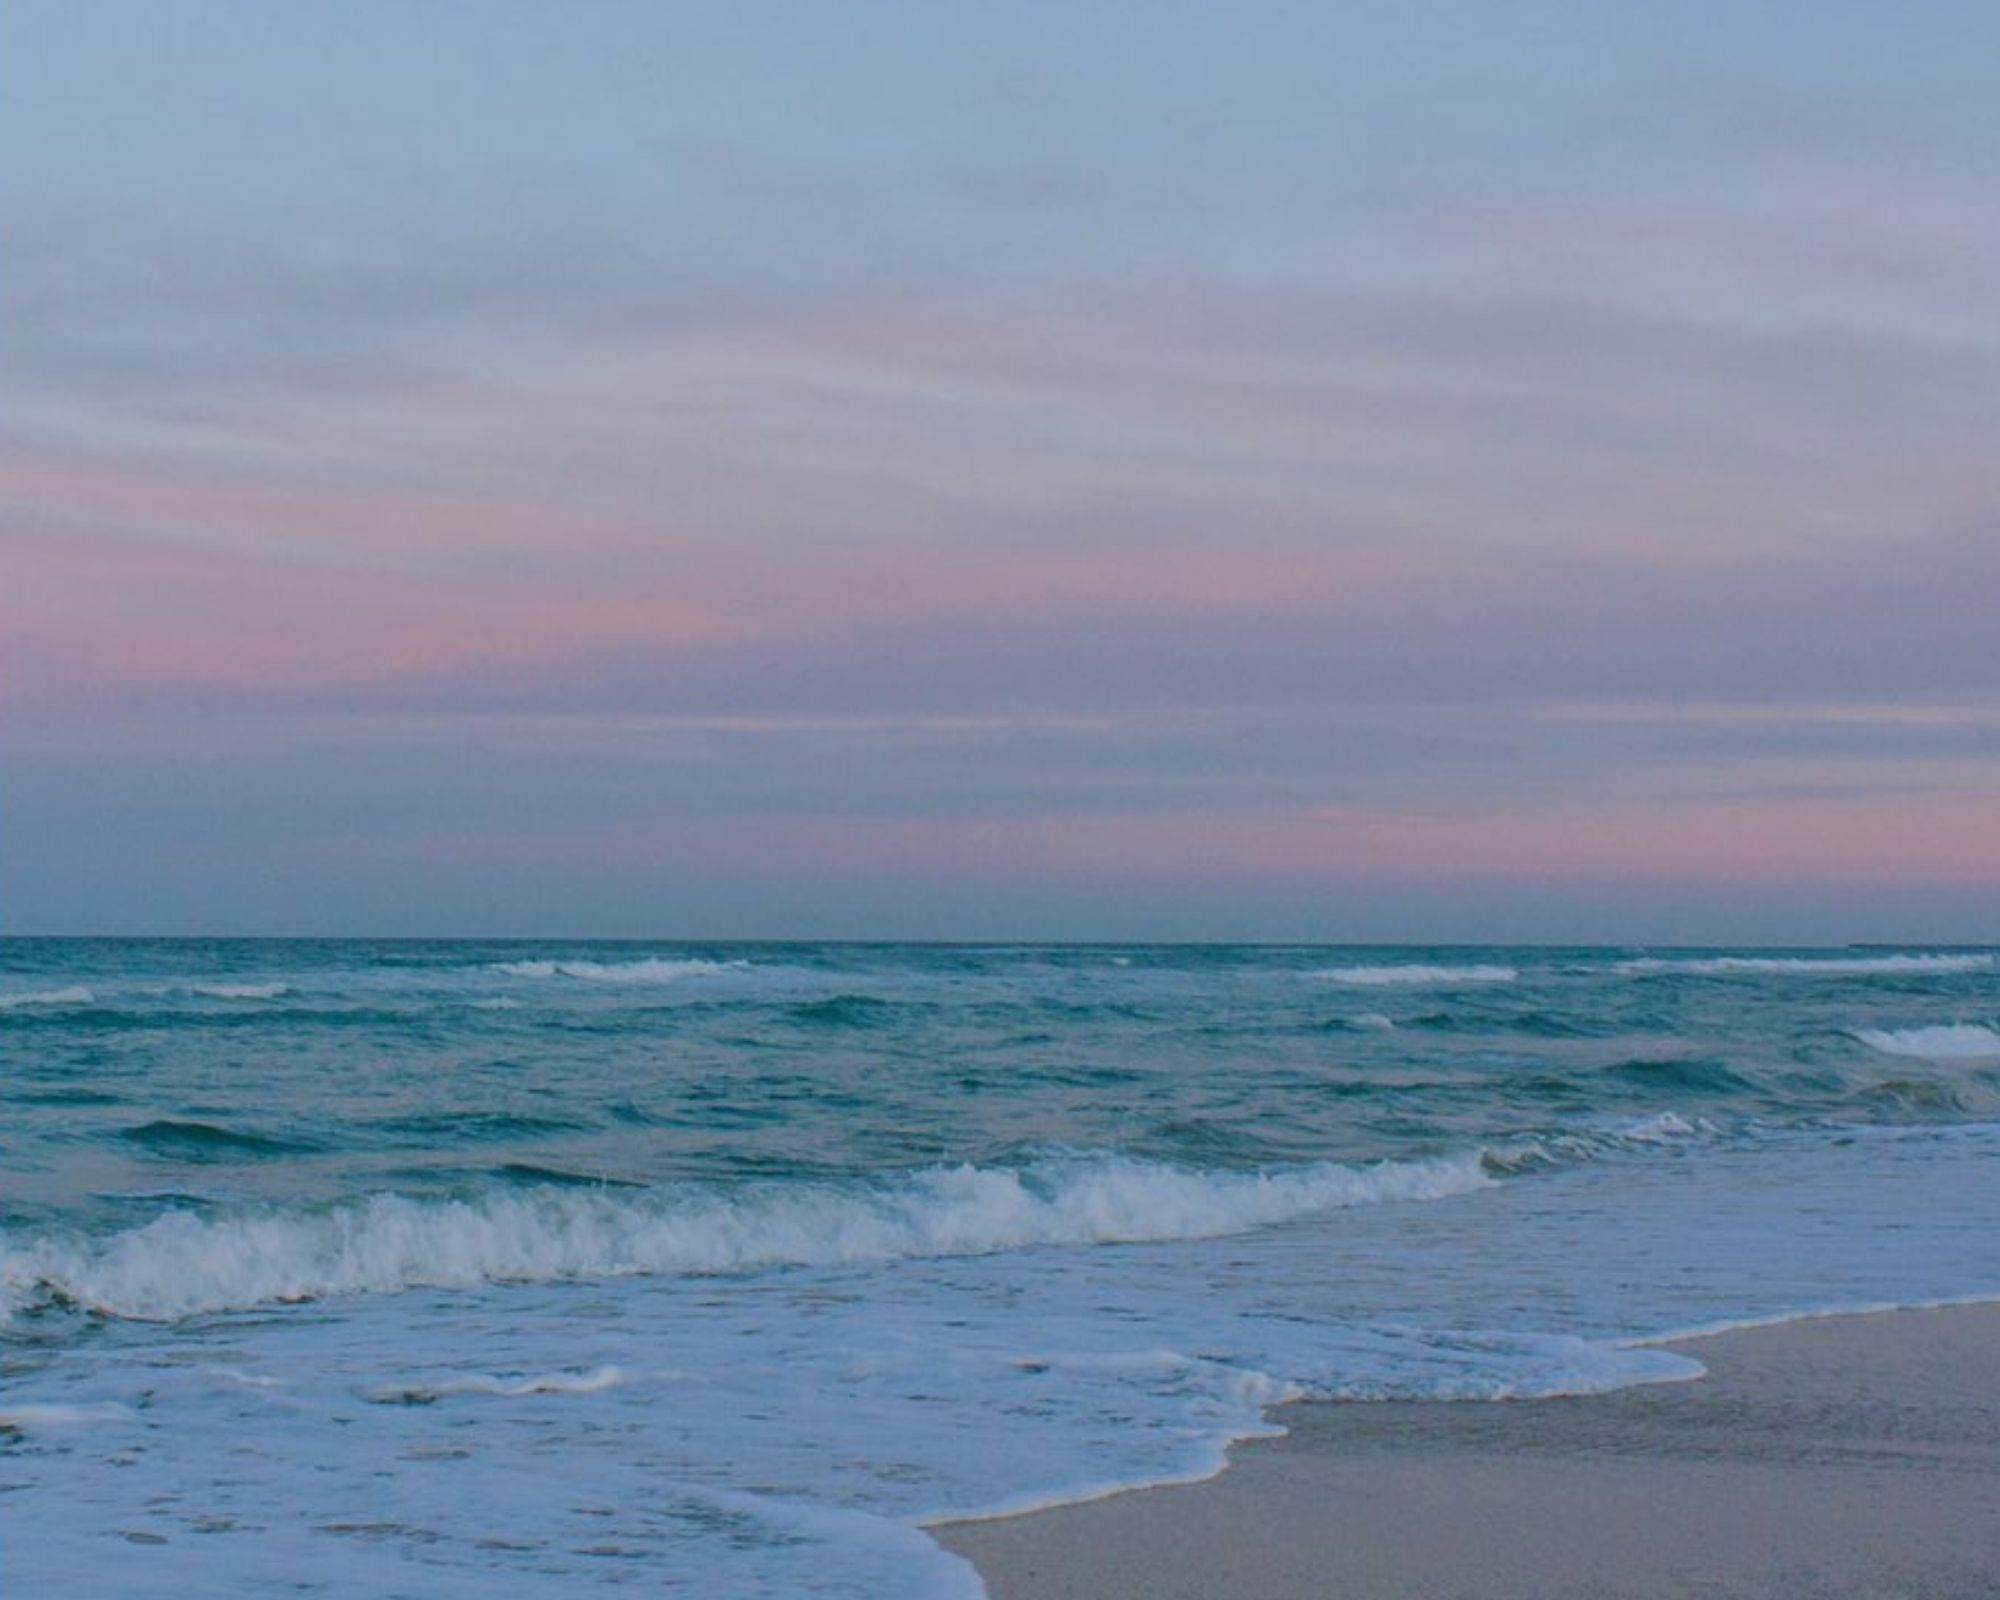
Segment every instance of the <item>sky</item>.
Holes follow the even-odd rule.
[[[551,0],[11,0],[0,21],[0,932],[1793,943],[2000,939],[2000,15],[1989,0],[1290,3]]]

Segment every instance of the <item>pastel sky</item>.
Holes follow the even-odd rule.
[[[11,0],[0,35],[0,931],[1798,942],[2000,938],[2000,13],[1990,0],[1284,3],[551,0]]]

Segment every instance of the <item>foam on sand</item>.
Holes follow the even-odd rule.
[[[1839,1318],[1708,1338],[1687,1350],[1710,1369],[1698,1382],[1635,1388],[1564,1404],[1305,1404],[1279,1413],[1286,1436],[1247,1446],[1214,1482],[1127,1495],[1010,1520],[938,1527],[944,1545],[974,1559],[996,1593],[1023,1600],[1088,1594],[1102,1600],[1202,1600],[1221,1594],[1311,1600],[1330,1594],[1472,1597],[1619,1595],[1635,1600],[1668,1600],[1689,1594],[1809,1594],[1831,1600],[1992,1593],[1991,1509],[2000,1480],[1995,1352],[2000,1313],[1986,1309]]]

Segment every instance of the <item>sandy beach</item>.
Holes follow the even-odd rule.
[[[936,1528],[940,1541],[975,1562],[994,1600],[1321,1600],[1531,1600],[1748,1596],[1793,1599],[2000,1596],[2000,1307],[1985,1305],[1813,1319],[1692,1339],[1675,1345],[1707,1365],[1706,1378],[1594,1396],[1508,1403],[1303,1403],[1281,1412],[1288,1435],[1239,1445],[1226,1472],[1201,1484],[1144,1490],[1014,1518]]]

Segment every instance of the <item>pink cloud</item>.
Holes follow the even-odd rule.
[[[655,647],[728,637],[735,629],[726,619],[663,594],[553,584],[538,572],[510,573],[504,563],[440,559],[448,551],[478,553],[490,539],[519,536],[527,513],[435,497],[269,490],[225,483],[191,486],[126,472],[90,473],[15,457],[0,463],[0,574],[0,630],[9,640],[0,704],[14,709],[87,700],[101,694],[221,687],[273,693],[381,683],[406,675],[501,662],[532,663],[623,643]],[[534,525],[551,550],[561,548],[556,518],[542,517]],[[184,519],[204,532],[192,537],[146,531]]]
[[[702,857],[764,866],[788,858],[815,871],[951,878],[1173,883],[1289,882],[1616,886],[1831,886],[1845,889],[2000,886],[2000,814],[1985,794],[1927,794],[1894,799],[1750,799],[1739,802],[1621,802],[1509,812],[1345,808],[1069,815],[979,819],[787,819],[779,835],[711,824],[698,828]],[[649,846],[630,837],[613,849],[644,854]]]

